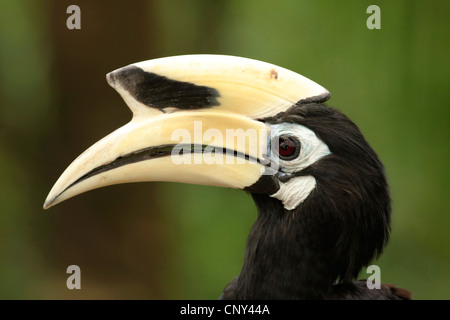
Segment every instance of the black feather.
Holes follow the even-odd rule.
[[[305,201],[293,210],[286,210],[280,201],[263,193],[251,193],[258,208],[258,217],[249,236],[243,268],[239,276],[226,289],[222,298],[239,299],[333,299],[356,297],[361,299],[373,297],[387,299],[396,297],[392,290],[365,289],[359,284],[352,283],[363,267],[381,254],[389,239],[391,211],[389,190],[382,163],[356,125],[344,115],[336,110],[319,103],[309,103],[296,105],[274,117],[261,120],[271,124],[276,124],[289,122],[299,124],[309,128],[329,147],[331,153],[298,173],[296,175],[310,175],[316,178],[316,186]]]

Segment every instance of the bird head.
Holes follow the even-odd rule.
[[[279,182],[300,171],[329,153],[328,147],[308,128],[295,123],[269,123],[264,119],[277,116],[300,102],[325,101],[329,96],[328,91],[312,81],[291,71],[266,63],[245,58],[217,55],[189,55],[157,59],[133,64],[107,74],[107,81],[122,96],[134,115],[131,121],[98,142],[81,154],[63,173],[49,194],[43,207],[47,208],[73,196],[92,189],[119,183],[143,181],[175,181],[235,188],[272,195],[284,189]],[[304,196],[281,200],[290,210],[306,197],[306,191]]]
[[[390,198],[382,164],[355,124],[340,112],[325,105],[330,95],[326,89],[314,82],[294,72],[268,63],[239,57],[216,55],[188,55],[164,58],[135,63],[107,74],[107,81],[122,97],[134,114],[131,121],[96,143],[74,160],[57,181],[45,201],[45,209],[76,195],[97,188],[120,183],[151,181],[170,181],[242,189],[252,194],[258,208],[258,219],[250,235],[247,253],[248,263],[244,264],[243,273],[264,282],[265,276],[252,271],[258,254],[262,265],[267,257],[280,257],[268,271],[282,273],[288,263],[303,265],[299,256],[316,256],[317,264],[333,268],[326,277],[328,282],[353,279],[363,266],[382,251],[389,234]]]

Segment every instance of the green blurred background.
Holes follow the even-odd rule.
[[[165,56],[193,53],[216,53],[238,55],[270,62],[293,70],[314,80],[332,92],[329,104],[341,110],[356,122],[385,164],[393,197],[393,230],[390,243],[382,257],[374,262],[381,267],[381,280],[412,290],[415,299],[450,299],[450,293],[449,100],[449,1],[333,1],[261,1],[257,0],[203,1],[136,0],[124,1],[0,0],[0,299],[216,299],[225,285],[240,271],[247,235],[257,214],[251,198],[241,191],[167,183],[147,183],[113,186],[78,196],[47,211],[41,209],[51,187],[70,162],[90,145],[129,120],[131,114],[119,96],[105,81],[105,73],[130,63]],[[68,290],[66,268],[73,263],[81,267],[81,290]],[[66,9],[71,3],[81,7],[81,30],[68,30]],[[381,30],[368,30],[366,8],[372,4],[381,7]]]

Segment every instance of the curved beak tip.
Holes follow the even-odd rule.
[[[43,206],[44,211],[45,210],[51,207],[52,205],[52,201],[46,200]]]
[[[58,203],[60,201],[54,201],[57,199],[53,197],[51,199],[48,195],[44,203],[43,208],[44,210],[48,209]]]

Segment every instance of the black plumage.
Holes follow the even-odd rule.
[[[286,210],[281,202],[263,193],[256,193],[249,189],[258,209],[258,217],[252,228],[248,241],[243,268],[240,274],[225,289],[221,299],[345,299],[349,298],[362,299],[403,299],[409,296],[407,291],[397,290],[385,285],[380,289],[368,289],[365,282],[353,282],[362,268],[381,253],[389,238],[391,209],[389,190],[381,161],[365,139],[356,125],[343,114],[322,104],[311,103],[295,105],[285,112],[272,118],[262,120],[270,124],[292,122],[310,128],[330,149],[331,153],[294,175],[312,175],[318,184],[305,201],[293,210]],[[267,179],[280,179],[277,175],[264,177]]]

